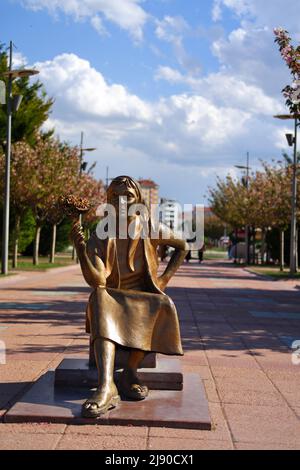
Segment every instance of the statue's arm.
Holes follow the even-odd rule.
[[[72,229],[71,235],[75,245],[83,276],[85,280],[91,287],[96,288],[101,286],[105,287],[106,284],[105,267],[103,262],[97,254],[95,249],[91,243],[86,244],[84,235],[82,231],[82,228],[79,223],[75,223]]]
[[[168,246],[174,248],[174,251],[163,274],[158,278],[159,282],[159,287],[163,290],[179,268],[183,262],[188,251],[189,247],[187,243],[183,240],[175,237],[174,233],[170,229],[169,231],[161,230],[157,242],[157,246]]]

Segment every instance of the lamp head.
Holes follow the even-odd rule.
[[[12,108],[13,112],[17,112],[21,104],[23,97],[22,95],[15,95],[14,97],[13,95],[12,102]]]
[[[286,134],[286,138],[289,146],[292,147],[295,142],[295,138],[294,138],[293,134]]]

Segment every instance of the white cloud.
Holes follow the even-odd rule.
[[[255,84],[261,88],[269,95],[280,96],[281,89],[291,81],[290,74],[280,56],[277,46],[274,42],[274,36],[273,31],[274,27],[281,26],[289,30],[295,41],[300,40],[299,31],[300,2],[292,0],[274,0],[270,1],[254,0],[215,0],[212,15],[215,20],[220,20],[222,9],[227,8],[234,12],[240,21],[240,26],[231,32],[228,36],[215,40],[212,45],[212,52],[219,60],[222,69],[248,83]]]
[[[76,112],[85,114],[88,119],[112,118],[122,120],[138,120],[142,122],[151,118],[151,107],[136,96],[128,92],[125,87],[119,84],[108,85],[101,73],[92,68],[89,62],[80,58],[74,54],[63,54],[54,58],[53,60],[34,64],[40,72],[39,76],[41,80],[45,85],[49,94],[55,98],[62,114],[67,117],[68,114]]]
[[[212,17],[213,21],[220,21],[222,18],[222,7],[221,9],[222,4],[222,0],[214,0],[214,2],[212,12]]]
[[[21,68],[28,64],[28,60],[27,59],[22,53],[18,51],[14,51],[13,54],[13,58],[12,62],[13,68]]]
[[[161,40],[169,43],[173,46],[173,50],[176,58],[179,64],[185,69],[192,73],[199,74],[201,69],[201,66],[198,60],[190,56],[187,52],[184,46],[184,36],[189,30],[189,25],[186,21],[182,16],[166,16],[161,20],[155,20],[156,27],[155,32],[157,38]]]
[[[116,24],[121,28],[129,32],[135,40],[140,41],[143,37],[143,28],[147,20],[148,15],[141,6],[142,0],[53,0],[19,0],[23,6],[36,11],[44,9],[48,10],[51,14],[56,14],[60,12],[73,17],[75,21],[90,19],[93,26],[99,33],[99,28],[102,32],[101,23],[101,19],[103,18]]]
[[[184,76],[181,72],[177,70],[167,66],[160,66],[156,72],[155,75],[155,80],[165,80],[172,84],[184,83],[188,83],[188,78]]]
[[[108,34],[108,33],[103,23],[103,21],[101,17],[97,15],[91,18],[91,24],[98,33],[102,36],[107,36]]]
[[[141,99],[119,84],[108,84],[103,75],[91,66],[89,62],[73,54],[62,54],[49,61],[34,64],[40,71],[40,78],[49,94],[55,98],[53,113],[47,124],[48,129],[54,127],[61,139],[65,139],[75,144],[79,142],[80,132],[84,131],[86,145],[98,147],[98,151],[88,156],[89,161],[98,160],[97,176],[105,176],[105,166],[109,165],[114,176],[124,173],[137,177],[142,176],[155,178],[162,186],[162,191],[165,196],[174,197],[181,192],[185,194],[184,202],[197,202],[203,194],[203,188],[198,195],[197,190],[200,181],[213,185],[216,173],[224,174],[236,164],[242,162],[250,140],[252,147],[248,149],[259,158],[271,158],[276,155],[279,136],[279,124],[272,118],[272,112],[277,103],[257,88],[238,82],[236,78],[214,74],[200,80],[193,79],[192,92],[176,94],[150,102]],[[164,68],[159,72],[171,81],[183,81],[187,78],[176,70]],[[174,190],[173,175],[177,185]]]
[[[261,126],[260,115],[272,111],[274,103],[256,89],[239,84],[240,94],[234,90],[236,83],[230,83],[230,78],[224,87],[224,77],[212,76],[210,82],[206,79],[199,83],[199,91],[191,94],[180,94],[149,103],[132,94],[123,86],[119,84],[108,85],[101,73],[90,66],[89,62],[80,58],[74,54],[63,54],[50,61],[34,64],[40,71],[40,78],[50,95],[55,98],[55,106],[52,118],[56,124],[58,132],[63,135],[71,135],[74,127],[84,126],[97,138],[136,152],[141,152],[154,160],[176,162],[181,165],[191,165],[200,159],[204,167],[211,167],[211,157],[220,154],[229,159],[243,144],[243,139],[249,135],[249,129]],[[182,79],[180,74],[174,78]]]
[[[256,85],[263,89],[265,93],[279,97],[281,89],[290,82],[290,73],[281,58],[277,47],[274,43],[274,35],[270,27],[256,28],[252,24],[248,23],[230,33],[227,38],[221,38],[213,42],[212,47],[212,52],[219,60],[221,66],[221,70],[238,78],[250,84]]]
[[[210,100],[217,106],[233,107],[245,111],[256,114],[269,115],[276,113],[284,112],[284,107],[279,101],[270,96],[266,95],[262,89],[255,85],[249,84],[244,81],[226,73],[222,72],[211,74],[203,78],[195,78],[191,76],[182,74],[177,70],[164,66],[160,66],[155,75],[155,80],[165,80],[172,84],[183,84],[191,87],[193,91],[204,96]]]
[[[156,20],[156,28],[155,32],[157,37],[168,42],[173,43],[177,43],[180,38],[182,38],[183,33],[188,30],[188,25],[184,18],[180,16],[175,17],[169,16],[165,16],[163,20]]]
[[[222,9],[227,8],[233,11],[237,16],[243,20],[247,19],[251,19],[255,25],[259,27],[268,25],[271,28],[282,25],[288,25],[289,29],[293,32],[299,33],[299,23],[300,3],[294,0],[214,0],[212,15],[214,20],[221,20],[222,16]]]

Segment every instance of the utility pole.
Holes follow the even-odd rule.
[[[107,191],[109,184],[109,166],[107,166],[106,169],[106,189],[105,187],[106,191]]]
[[[250,244],[249,229],[249,225],[247,224],[245,228],[246,233],[245,234],[246,254],[246,264],[249,264],[250,262]],[[249,189],[249,169],[250,169],[249,165],[250,159],[250,155],[248,151],[247,154],[247,162],[246,169],[247,167],[246,174],[246,183],[247,195],[248,197]]]
[[[250,246],[249,241],[249,227],[248,223],[245,227],[245,254],[245,258],[246,264],[249,264],[250,258],[250,254],[249,250]],[[236,165],[235,167],[242,170],[246,170],[246,182],[245,186],[248,194],[249,188],[249,175],[250,165],[249,167],[250,159],[250,154],[251,153],[247,152],[247,162],[246,166]]]
[[[300,125],[300,116],[299,112],[294,114],[284,115],[277,115],[273,117],[283,120],[294,120],[294,135],[290,134],[286,134],[288,145],[294,149],[293,155],[292,176],[292,199],[291,204],[292,208],[291,213],[291,225],[290,248],[290,274],[296,274],[298,270],[298,258],[297,225],[297,170],[298,166],[297,155],[297,145],[298,137],[297,139],[298,128]]]
[[[27,77],[40,73],[36,70],[27,69],[17,70],[12,70],[13,43],[10,40],[9,53],[9,64],[8,71],[3,73],[3,76],[8,78],[7,93],[7,113],[6,136],[5,174],[4,189],[3,225],[2,244],[2,265],[1,270],[4,275],[8,274],[9,243],[9,226],[10,204],[10,184],[11,162],[11,143],[12,121],[12,112],[17,111],[23,97],[19,95],[13,98],[12,93],[12,86],[14,78]]]
[[[292,204],[291,227],[291,236],[290,255],[291,259],[290,260],[290,270],[291,274],[297,273],[297,212],[297,139],[298,119],[299,118],[295,117],[295,131],[293,143],[294,143],[293,173],[292,180]]]
[[[5,179],[4,198],[3,221],[3,230],[2,263],[2,274],[7,275],[8,271],[9,229],[10,198],[10,177],[11,155],[11,137],[12,115],[12,110],[11,106],[12,98],[12,78],[10,75],[8,80],[7,101],[7,106],[6,145],[5,168]],[[9,72],[13,71],[12,70],[12,54],[13,46],[12,41],[10,41],[9,56]]]

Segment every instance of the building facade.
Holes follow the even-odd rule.
[[[159,206],[160,214],[160,221],[171,229],[177,231],[179,228],[180,218],[181,214],[181,210],[180,206],[177,201],[164,198],[163,197],[160,201],[160,208]]]
[[[141,179],[138,181],[141,187],[142,193],[142,195],[146,203],[149,208],[154,204],[158,205],[159,203],[159,187],[153,180],[149,179]]]

